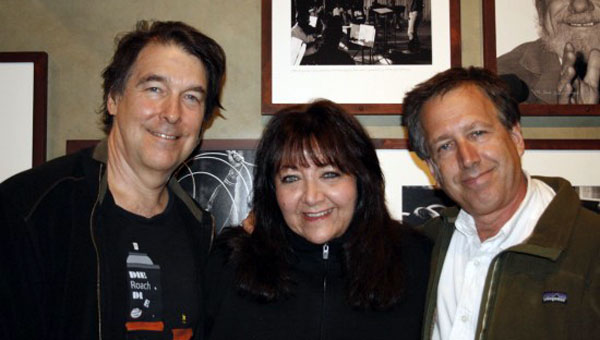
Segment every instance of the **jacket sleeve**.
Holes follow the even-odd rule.
[[[37,297],[39,290],[35,283],[30,264],[32,260],[31,253],[31,244],[23,215],[15,206],[11,190],[6,190],[6,185],[0,185],[0,326],[0,339],[29,339],[40,338],[42,326],[42,320],[40,310],[40,304]]]
[[[585,307],[582,316],[588,318],[587,323],[590,330],[589,334],[590,338],[600,338],[600,246],[596,247],[597,253],[595,258],[592,263],[591,274],[590,276],[589,289],[583,296],[583,302]],[[588,329],[586,326],[581,329]]]
[[[8,250],[8,239],[9,237],[7,227],[8,222],[5,210],[5,202],[0,195],[0,235],[2,235],[0,238],[0,339],[12,339],[9,326],[13,321],[9,319],[12,311],[12,302],[10,298],[11,287],[9,283],[9,277],[10,268],[8,267],[10,254]]]

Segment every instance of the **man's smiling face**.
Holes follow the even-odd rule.
[[[110,114],[114,116],[114,122],[109,137],[109,145],[118,161],[123,161],[134,171],[151,171],[158,172],[168,177],[177,166],[188,157],[198,143],[200,131],[204,115],[207,80],[205,69],[201,61],[175,44],[151,43],[142,49],[130,71],[123,93],[111,95],[107,104]]]
[[[451,198],[476,219],[498,214],[507,211],[506,216],[511,216],[520,203],[526,190],[526,181],[521,169],[520,158],[524,150],[524,142],[518,125],[509,130],[500,122],[497,109],[489,98],[475,85],[466,84],[454,89],[442,95],[432,98],[424,104],[420,114],[427,145],[431,158],[427,160],[430,169],[438,183]]]

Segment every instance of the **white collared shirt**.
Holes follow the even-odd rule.
[[[503,250],[523,242],[531,235],[538,220],[555,195],[554,190],[540,180],[533,179],[527,173],[527,194],[514,215],[505,223],[497,234],[481,243],[473,217],[463,210],[460,211],[455,223],[456,230],[453,234],[444,262],[438,286],[436,314],[434,319],[433,340],[459,340],[474,339],[478,320],[480,305],[487,273],[492,259]]]

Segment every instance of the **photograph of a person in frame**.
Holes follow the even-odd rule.
[[[289,0],[291,5],[291,26],[290,61],[293,66],[318,65],[368,65],[399,65],[432,64],[432,20],[430,0]]]
[[[534,0],[537,13],[539,39],[521,44],[498,58],[498,74],[503,75],[511,74],[520,78],[529,87],[529,94],[524,103],[541,104],[599,104],[598,86],[600,78],[600,0]],[[497,20],[496,26],[511,24],[506,21],[501,22]]]

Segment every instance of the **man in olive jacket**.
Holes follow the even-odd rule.
[[[446,209],[440,216],[425,224],[425,232],[435,239],[424,325],[424,339],[588,339],[600,337],[600,216],[582,207],[578,197],[568,181],[560,178],[533,177],[522,170],[520,160],[525,148],[520,128],[518,105],[510,96],[507,88],[496,76],[485,70],[471,67],[450,69],[415,87],[404,99],[404,123],[408,126],[411,145],[421,159],[425,160],[438,185],[457,203],[458,207]]]
[[[104,95],[101,115],[107,137],[97,147],[50,161],[41,166],[14,176],[0,185],[0,311],[0,339],[190,339],[201,321],[200,277],[214,236],[214,227],[211,216],[202,210],[181,188],[172,174],[199,144],[202,130],[218,106],[225,68],[225,54],[215,41],[183,22],[152,22],[140,21],[135,30],[122,36],[111,62],[104,71]]]

